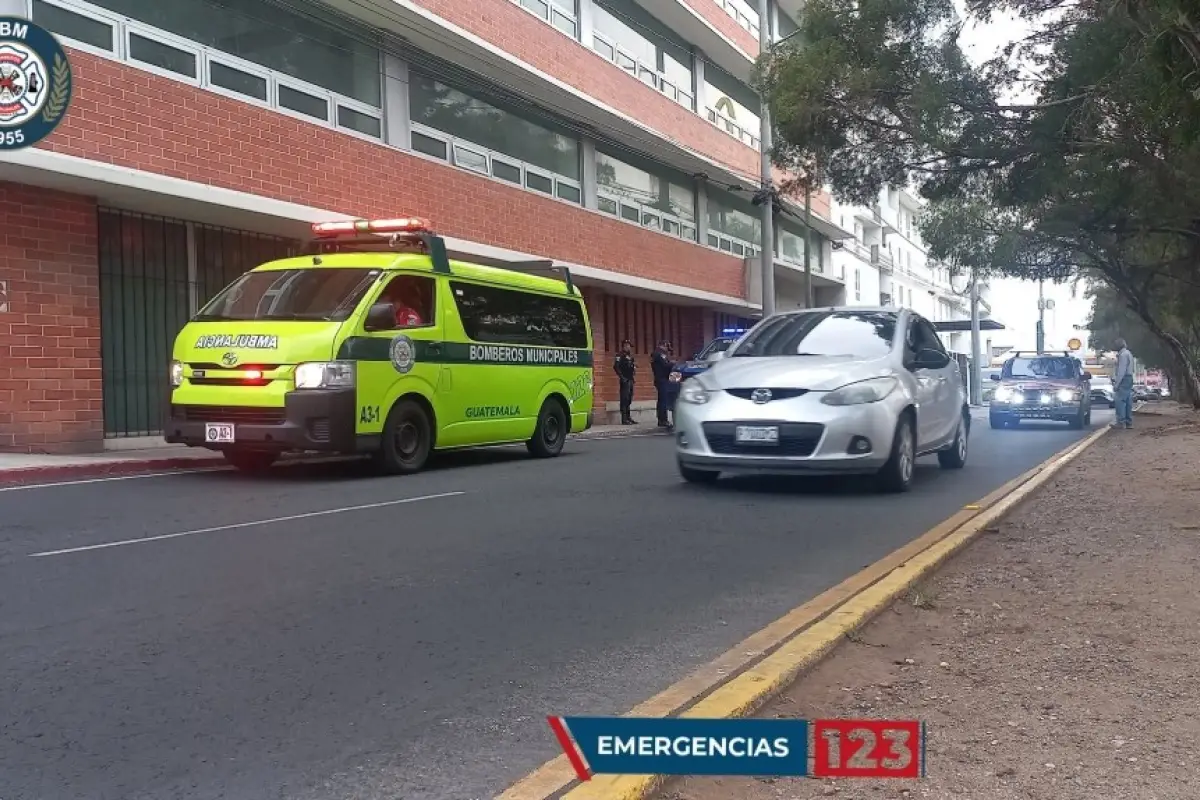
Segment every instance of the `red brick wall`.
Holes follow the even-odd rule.
[[[735,20],[714,0],[681,0],[709,22],[718,30],[753,57],[757,56],[760,51],[759,42],[744,28]]]
[[[418,214],[429,218],[444,234],[734,296],[744,295],[743,266],[738,259],[594,213],[373,143],[78,51],[70,51],[75,76],[72,105],[62,124],[41,146],[54,151],[354,215],[375,216]],[[530,16],[512,5],[514,14]]]
[[[8,313],[0,313],[0,451],[67,453],[99,449],[103,438],[101,387],[99,301],[95,203],[90,198],[0,182],[0,279],[8,283]]]
[[[719,130],[704,118],[684,108],[605,59],[591,49],[563,34],[522,9],[510,0],[418,0],[419,4],[446,20],[496,45],[519,59],[722,164],[750,178],[759,175],[759,153],[753,149]],[[722,10],[714,8],[714,13],[728,18]],[[695,0],[697,6],[712,0]]]

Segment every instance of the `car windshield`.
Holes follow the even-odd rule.
[[[733,344],[735,340],[730,338],[724,339],[716,339],[711,342],[701,350],[696,359],[701,360],[709,358],[712,354],[725,352]]]
[[[363,268],[308,268],[249,272],[241,276],[209,302],[194,319],[198,321],[240,320],[343,321],[352,313],[370,286],[380,274],[380,270]]]
[[[1004,377],[1009,378],[1040,379],[1070,379],[1075,377],[1074,364],[1072,359],[1061,357],[1016,357],[1007,362],[1004,368]]]
[[[834,356],[865,358],[879,358],[891,352],[896,329],[896,314],[887,312],[853,311],[822,311],[786,314],[765,320],[757,326],[729,353],[729,357]]]

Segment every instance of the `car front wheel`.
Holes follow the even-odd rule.
[[[911,416],[906,414],[898,422],[892,445],[891,454],[888,461],[876,476],[881,489],[887,492],[898,493],[907,492],[911,487],[915,465],[916,446],[915,437],[915,427]]]
[[[954,441],[949,449],[938,452],[939,465],[944,469],[960,469],[964,467],[967,459],[969,432],[969,424],[967,414],[963,413]]]

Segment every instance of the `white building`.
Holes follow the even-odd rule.
[[[834,271],[845,275],[847,305],[888,305],[911,308],[933,322],[969,319],[970,311],[965,280],[961,277],[952,278],[948,267],[927,257],[927,249],[917,229],[917,220],[925,203],[908,191],[886,187],[880,193],[879,199],[872,207],[853,206],[832,202],[832,222],[853,233],[855,238],[843,241],[832,253]],[[943,333],[942,337],[949,351],[970,355],[970,330]],[[986,284],[981,287],[981,315],[990,316],[989,288]]]

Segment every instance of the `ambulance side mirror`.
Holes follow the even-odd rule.
[[[364,324],[364,331],[381,331],[392,330],[396,328],[396,313],[392,303],[374,303],[368,311]]]

